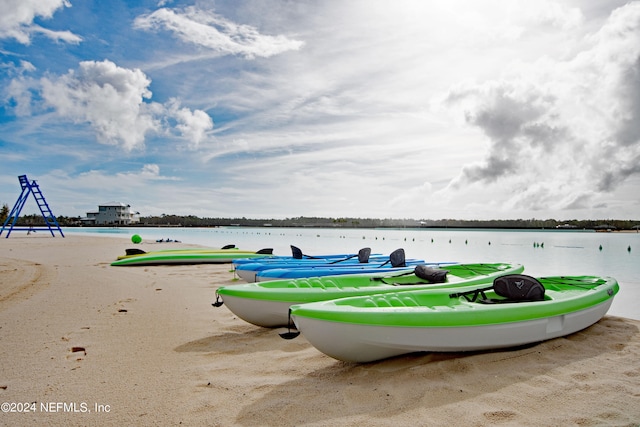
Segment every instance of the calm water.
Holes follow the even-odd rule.
[[[398,248],[404,248],[407,258],[417,258],[432,262],[508,262],[524,264],[526,273],[536,276],[551,275],[594,275],[615,277],[621,285],[621,291],[614,301],[610,314],[640,319],[640,233],[599,233],[588,231],[515,231],[464,229],[345,229],[224,227],[215,228],[66,228],[64,233],[124,237],[140,234],[144,242],[154,242],[159,239],[172,239],[187,243],[216,247],[233,244],[242,249],[258,250],[264,248],[273,248],[276,255],[290,255],[290,245],[298,246],[305,254],[344,253],[354,253],[364,247],[370,247],[373,253],[387,254]]]

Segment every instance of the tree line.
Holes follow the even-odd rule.
[[[316,217],[297,217],[281,219],[253,219],[244,217],[234,218],[203,218],[192,216],[165,215],[159,216],[141,217],[138,226],[171,226],[194,227],[234,226],[257,227],[307,227],[330,228],[475,228],[508,229],[594,229],[631,230],[640,227],[640,221],[607,219],[603,220],[594,220],[516,219],[494,220],[429,219],[359,218],[342,217],[338,218]]]
[[[255,227],[306,227],[329,228],[476,228],[503,229],[584,229],[637,230],[640,226],[640,221],[607,219],[596,220],[514,219],[494,220],[430,219],[356,218],[345,217],[335,218],[302,216],[282,219],[255,219],[243,217],[225,218],[218,218],[163,214],[159,216],[148,216],[140,218],[140,222],[132,225],[138,227],[148,226],[153,227],[165,226],[188,227],[211,227],[232,226]],[[15,223],[22,226],[41,226],[46,224],[40,214],[21,215]],[[59,216],[55,218],[61,226],[81,226],[80,217]],[[0,210],[0,223],[4,223],[9,213],[9,207],[5,204]]]

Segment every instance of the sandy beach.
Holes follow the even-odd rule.
[[[0,398],[0,425],[23,426],[42,424],[56,426],[83,425],[286,426],[452,426],[640,426],[640,321],[611,316],[576,334],[522,348],[503,351],[468,353],[420,353],[362,365],[339,362],[317,351],[302,337],[289,341],[280,339],[277,330],[263,329],[243,322],[224,307],[211,307],[216,287],[236,283],[229,265],[114,267],[108,265],[133,244],[127,239],[72,236],[53,238],[42,233],[37,235],[13,234],[8,239],[0,238]],[[190,246],[179,243],[144,242],[136,247],[148,250]]]

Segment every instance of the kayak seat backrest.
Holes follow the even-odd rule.
[[[292,257],[295,259],[302,259],[303,255],[302,250],[296,246],[290,245],[292,252]]]
[[[493,283],[493,288],[495,293],[511,301],[540,301],[544,300],[545,288],[536,278],[527,275],[517,274],[507,275],[496,278]]]
[[[512,274],[499,277],[494,279],[493,286],[457,293],[449,294],[450,298],[464,297],[469,302],[476,302],[485,304],[504,303],[530,302],[543,301],[545,298],[545,287],[535,278],[530,276],[518,274]],[[497,296],[503,297],[501,298],[487,298],[485,292],[493,290]]]
[[[404,249],[400,248],[391,253],[390,256],[390,262],[392,267],[406,267],[406,260],[405,253]]]
[[[368,263],[371,252],[371,248],[367,247],[360,249],[358,253],[358,262],[361,263]]]
[[[430,267],[424,264],[420,264],[415,267],[414,272],[415,275],[420,278],[427,281],[429,283],[442,283],[446,282],[447,270],[438,269]]]

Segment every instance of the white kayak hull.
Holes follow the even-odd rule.
[[[578,311],[545,318],[510,323],[454,327],[414,327],[353,324],[293,316],[293,320],[298,329],[312,345],[322,352],[336,359],[349,362],[369,362],[414,352],[446,352],[473,351],[513,347],[547,340],[571,334],[586,328],[600,320],[606,314],[612,302],[612,298],[600,304]]]
[[[234,313],[239,318],[249,323],[260,326],[270,328],[279,327],[285,325],[287,319],[286,314],[293,303],[284,301],[274,301],[253,299],[241,298],[230,295],[224,297],[224,303],[230,311]]]

